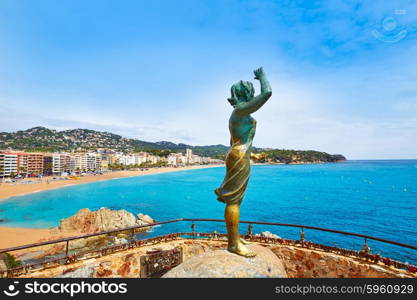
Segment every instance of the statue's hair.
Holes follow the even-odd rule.
[[[248,100],[253,97],[255,91],[253,86],[251,82],[243,81],[242,80],[237,83],[233,84],[231,88],[231,97],[227,99],[232,106],[235,107],[240,100],[245,99],[243,100]]]

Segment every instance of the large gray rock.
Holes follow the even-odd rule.
[[[193,257],[166,273],[162,278],[263,278],[267,277],[282,278],[287,278],[287,274],[281,261],[270,249],[257,245],[247,246],[258,254],[252,258],[247,258],[231,253],[226,250],[216,250],[207,252]]]
[[[137,216],[138,220],[138,225],[142,225],[154,223],[156,221],[149,216],[150,215],[145,215],[141,213],[140,212]]]
[[[78,268],[77,269],[73,271],[67,272],[64,274],[56,277],[61,278],[92,278],[96,267],[97,267],[98,264],[93,264],[95,265],[89,265]]]
[[[146,215],[142,215],[144,219],[139,219],[133,214],[125,210],[113,210],[106,208],[101,208],[96,211],[92,211],[86,208],[80,210],[74,215],[60,221],[59,229],[63,231],[77,231],[83,233],[91,233],[125,228],[143,224],[153,223],[153,219]]]

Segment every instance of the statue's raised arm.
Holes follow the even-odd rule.
[[[249,98],[247,101],[239,101],[235,106],[235,112],[240,115],[247,115],[257,111],[261,107],[265,104],[270,97],[271,97],[272,93],[271,87],[267,79],[262,67],[254,71],[255,79],[260,80],[261,89],[261,93],[257,96]]]

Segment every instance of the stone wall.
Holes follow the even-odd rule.
[[[416,275],[405,271],[386,266],[382,264],[377,264],[365,261],[355,257],[347,257],[332,253],[316,250],[307,249],[299,247],[279,245],[281,246],[276,246],[271,249],[277,256],[283,260],[284,266],[289,277],[298,278],[386,278],[411,277],[416,277]]]

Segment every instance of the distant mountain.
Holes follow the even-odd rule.
[[[31,151],[49,152],[66,151],[82,151],[95,150],[99,148],[106,149],[112,149],[124,152],[132,152],[147,151],[164,156],[170,152],[184,152],[187,148],[192,149],[195,155],[223,158],[230,147],[223,145],[194,146],[181,143],[177,144],[168,141],[150,142],[134,139],[125,138],[119,135],[107,132],[102,132],[86,129],[76,129],[60,131],[50,129],[43,127],[34,127],[27,130],[8,133],[9,132],[0,132],[0,149],[9,149]],[[295,150],[288,150],[265,148],[255,148],[254,146],[253,151],[257,157],[259,162],[282,162],[286,163],[309,162],[332,162],[346,160],[342,155],[332,155],[324,152]]]

